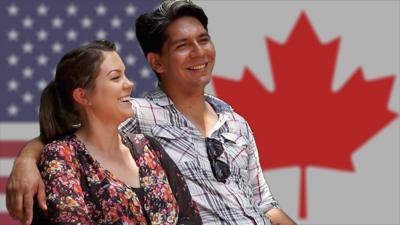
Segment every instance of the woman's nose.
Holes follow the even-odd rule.
[[[134,89],[135,85],[133,81],[132,81],[127,78],[126,77],[126,81],[124,83],[124,87],[132,89]]]

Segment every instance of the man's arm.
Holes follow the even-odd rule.
[[[276,208],[272,208],[274,209],[270,209],[266,214],[266,216],[270,221],[272,225],[296,225],[296,224],[283,210]]]
[[[265,215],[270,221],[272,225],[297,225],[282,209],[278,208],[274,208],[272,205],[276,206],[278,203],[274,198],[271,193],[268,185],[264,178],[259,159],[258,150],[251,129],[247,123],[246,123],[248,134],[246,135],[249,141],[248,151],[249,157],[249,166],[255,168],[249,172],[249,182],[252,183],[254,200],[259,204],[262,210],[267,210]]]
[[[12,217],[19,220],[24,224],[30,224],[32,220],[33,206],[33,198],[36,193],[39,205],[43,210],[47,210],[44,185],[37,167],[37,164],[40,158],[44,145],[39,138],[35,138],[26,144],[20,152],[19,155],[14,162],[13,168],[8,181],[6,193],[6,205],[8,211]]]

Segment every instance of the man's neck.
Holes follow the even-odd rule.
[[[176,92],[170,94],[166,93],[173,102],[175,107],[197,128],[203,136],[207,136],[212,128],[213,128],[218,119],[218,115],[217,114],[212,107],[206,100],[204,95],[204,91],[199,93],[187,94],[176,94]]]

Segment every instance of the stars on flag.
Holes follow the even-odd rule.
[[[14,104],[12,104],[7,107],[8,115],[13,117],[17,115],[19,111],[19,108]]]
[[[27,16],[23,18],[22,23],[23,27],[27,29],[31,29],[33,27],[34,21],[31,17]]]
[[[14,29],[13,29],[9,31],[7,35],[8,36],[8,40],[11,41],[17,41],[19,35],[18,31],[17,31]]]
[[[18,64],[19,58],[18,56],[13,53],[7,58],[8,64],[8,65],[12,66],[16,66]]]
[[[66,35],[67,41],[76,41],[78,34],[74,29],[69,29],[66,33]]]
[[[147,67],[143,67],[140,72],[141,77],[144,78],[149,78],[149,77],[151,73],[151,72]]]
[[[107,10],[107,8],[104,4],[100,3],[96,8],[96,12],[98,16],[104,16],[106,14]]]
[[[125,59],[126,62],[125,62],[128,66],[132,66],[135,65],[136,61],[136,57],[134,55],[130,54],[129,53]]]
[[[84,4],[76,0],[56,2],[49,0],[43,0],[38,2],[30,1],[23,4],[15,0],[6,0],[10,3],[5,5],[4,28],[2,26],[3,39],[6,43],[0,53],[0,66],[5,69],[5,76],[0,76],[0,81],[3,85],[1,97],[5,96],[0,107],[0,120],[8,119],[17,120],[29,116],[29,120],[37,120],[37,114],[31,113],[37,111],[41,92],[54,77],[56,65],[64,53],[69,50],[96,39],[108,39],[114,42],[126,65],[126,73],[133,80],[139,84],[135,90],[134,95],[139,96],[153,88],[156,78],[149,67],[137,42],[134,27],[134,20],[143,10],[147,11],[154,9],[155,5],[159,4],[159,0],[152,0],[136,2],[126,0],[110,3],[99,0],[93,0],[93,4]]]
[[[105,30],[101,29],[97,31],[96,34],[96,39],[105,39],[107,38],[107,34],[108,34]]]
[[[111,19],[110,24],[111,22],[111,27],[116,29],[121,27],[122,22],[120,18],[116,16],[115,16]]]
[[[41,29],[36,33],[38,41],[46,41],[48,37],[48,32],[46,30],[42,29]]]
[[[12,3],[7,9],[9,17],[10,16],[17,16],[19,11],[19,7],[14,3]]]
[[[52,52],[55,53],[61,53],[63,49],[63,45],[59,42],[57,41],[53,43],[51,47],[52,48]]]
[[[82,28],[87,28],[85,29],[91,28],[92,24],[92,20],[87,16],[86,16],[81,20],[81,24]]]
[[[52,27],[56,29],[58,28],[62,28],[63,22],[63,20],[59,17],[57,16],[53,18],[51,22],[52,23]]]
[[[28,79],[32,78],[34,71],[31,67],[27,66],[28,67],[25,67],[22,71],[23,78]]]
[[[28,91],[27,91],[22,95],[22,99],[23,103],[30,103],[28,104],[32,103],[33,99],[33,95]]]
[[[48,11],[48,7],[42,3],[37,7],[37,14],[40,16],[46,16]]]
[[[137,38],[136,37],[135,33],[133,29],[128,29],[125,33],[125,37],[127,41],[133,41]]]
[[[77,14],[78,9],[77,6],[75,6],[72,2],[71,4],[67,6],[66,11],[69,16],[76,16]]]
[[[34,45],[29,41],[27,41],[22,44],[22,49],[23,53],[32,53],[34,48]]]
[[[125,9],[126,14],[127,16],[131,16],[135,15],[136,11],[136,7],[134,5],[130,4],[128,4]]]
[[[44,79],[40,79],[36,84],[37,85],[37,89],[40,91],[41,91],[46,87],[47,83]]]
[[[8,90],[10,91],[14,91],[18,90],[19,83],[14,79],[13,79],[9,81],[8,84]]]
[[[38,56],[37,56],[36,60],[38,65],[41,66],[46,66],[48,62],[48,57],[44,54],[42,53]]]

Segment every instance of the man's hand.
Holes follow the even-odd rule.
[[[266,215],[267,217],[270,221],[272,225],[296,225],[296,224],[283,210],[276,208],[272,208],[274,209],[269,210]]]
[[[43,210],[47,210],[45,191],[44,185],[37,167],[37,163],[44,145],[37,139],[35,139],[30,142],[22,149],[20,154],[15,161],[8,181],[6,193],[6,204],[9,214],[14,218],[19,220],[24,224],[29,224],[32,222],[33,214],[33,203],[34,195],[37,194],[37,198],[39,205]]]

